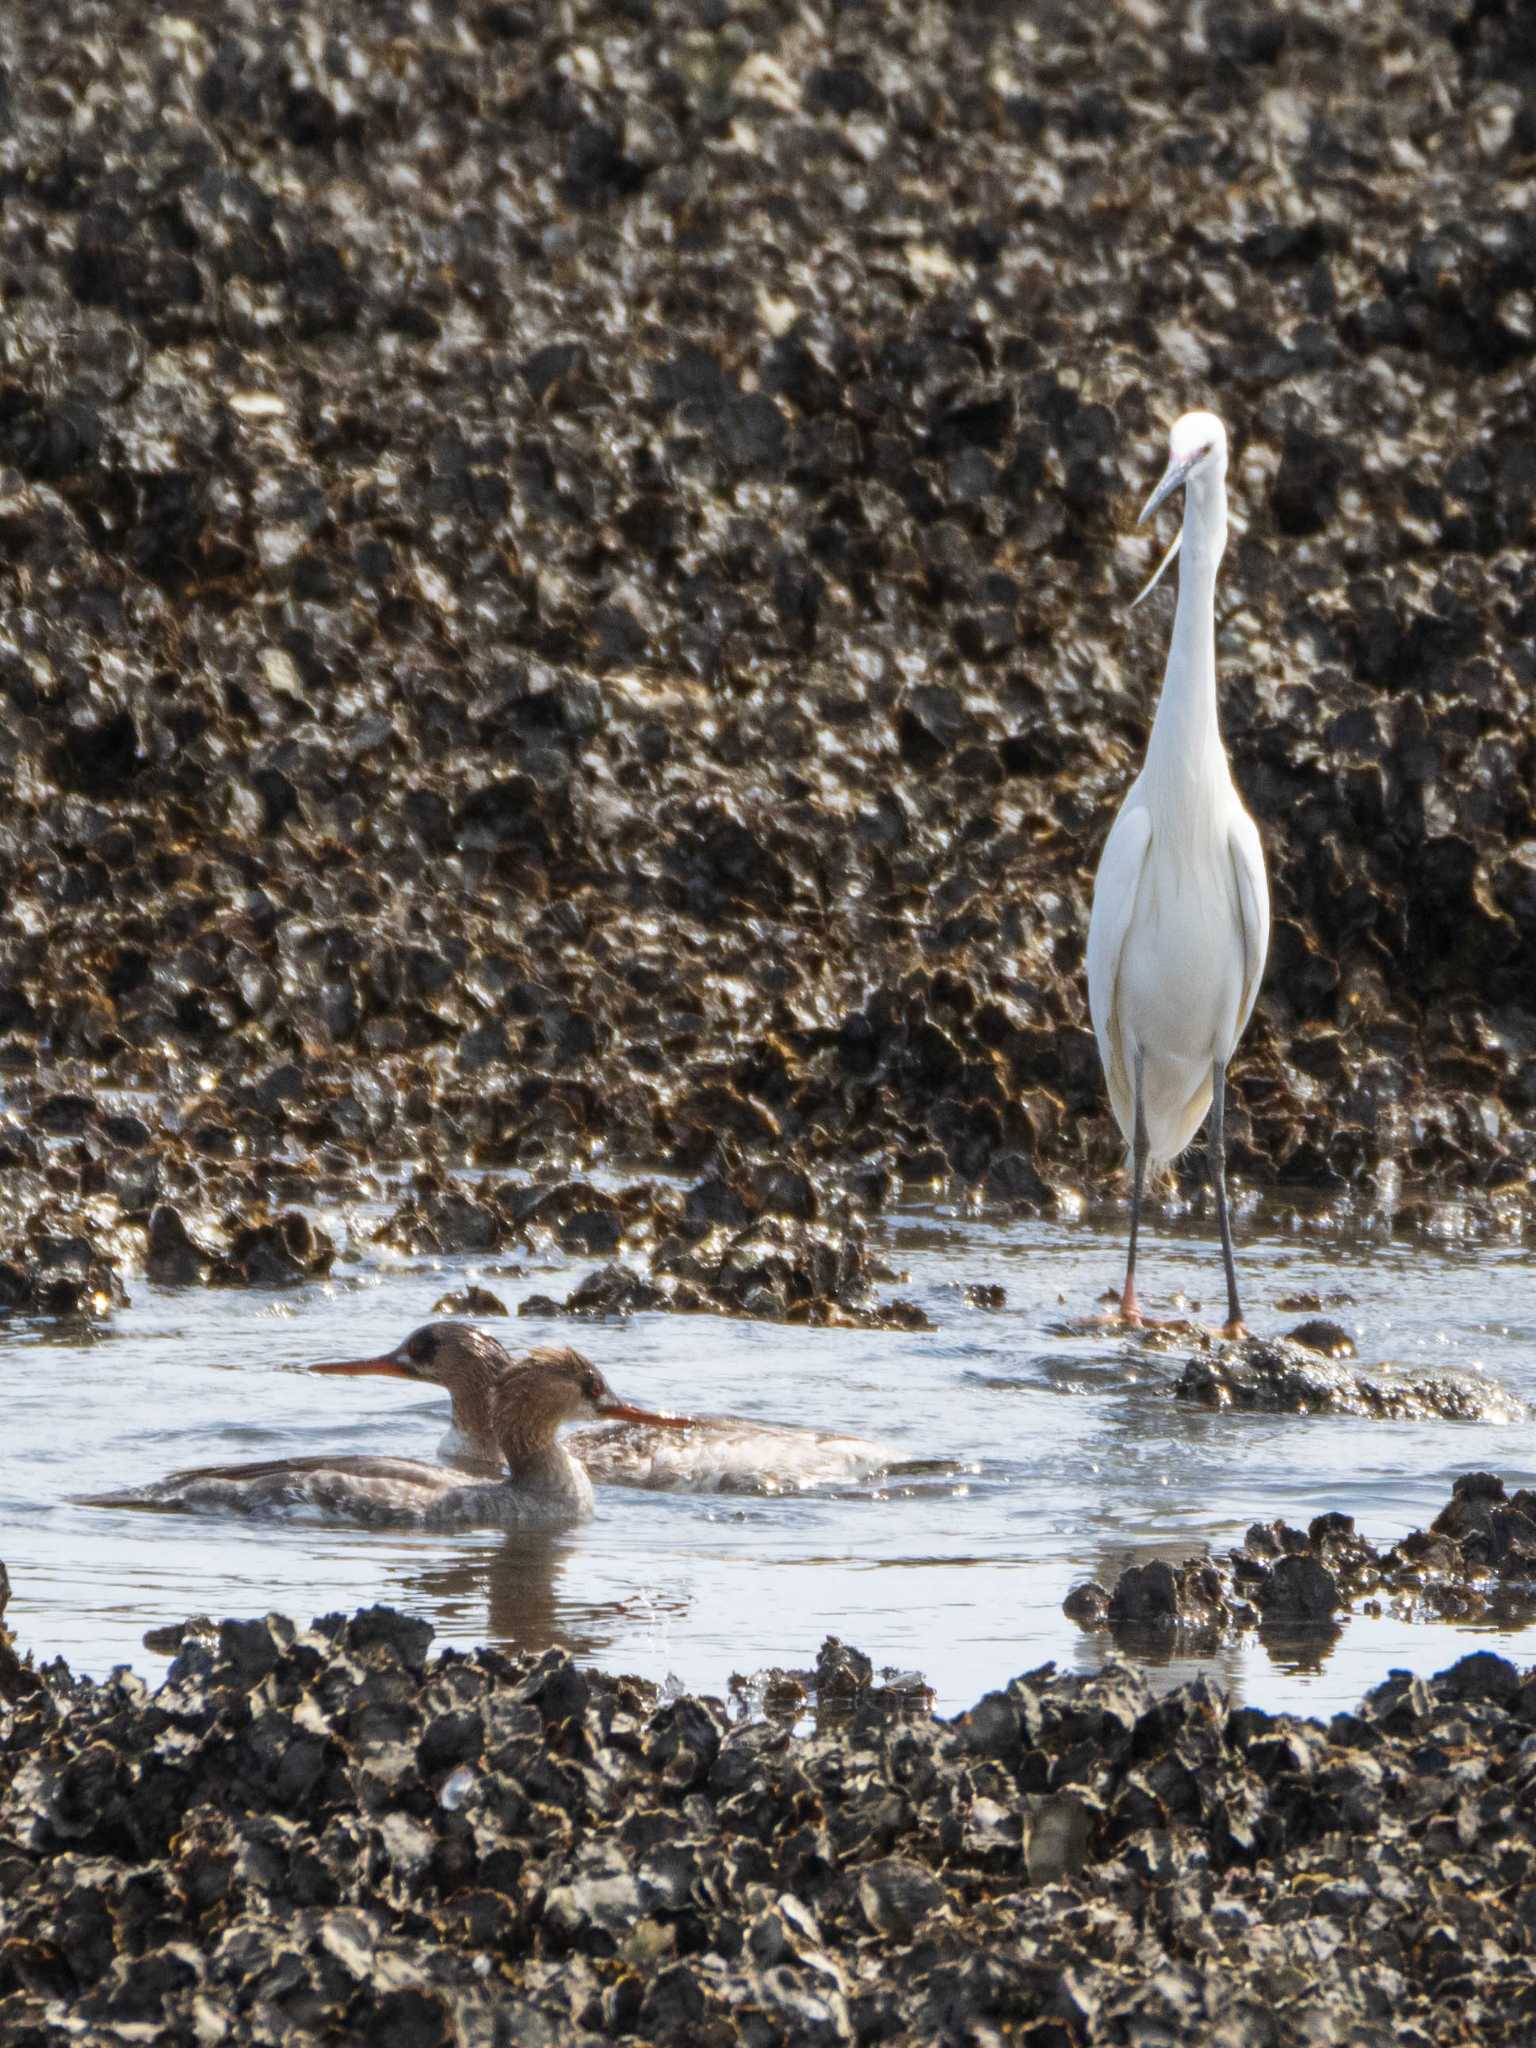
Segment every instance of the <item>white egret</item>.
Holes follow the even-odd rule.
[[[1270,916],[1264,859],[1257,829],[1234,787],[1219,728],[1216,693],[1214,583],[1226,540],[1227,433],[1214,414],[1194,411],[1174,423],[1167,469],[1141,514],[1143,522],[1178,488],[1185,490],[1182,528],[1137,602],[1148,595],[1177,553],[1181,559],[1177,604],[1164,679],[1142,771],[1128,792],[1106,842],[1095,881],[1087,954],[1090,1009],[1114,1113],[1130,1149],[1133,1201],[1121,1315],[1129,1322],[1141,1321],[1135,1290],[1136,1246],[1147,1169],[1178,1157],[1210,1111],[1209,1146],[1228,1297],[1227,1335],[1243,1334],[1226,1187],[1223,1119],[1226,1068],[1253,1008],[1267,952]]]

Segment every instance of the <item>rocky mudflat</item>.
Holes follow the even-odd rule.
[[[447,2048],[450,2044],[652,2042],[694,2047],[1017,2041],[1041,2048],[1199,2040],[1212,2048],[1517,2044],[1536,2028],[1536,1965],[1527,1910],[1536,1676],[1483,1652],[1428,1680],[1396,1674],[1328,1725],[1241,1708],[1205,1679],[1155,1699],[1143,1674],[1115,1665],[1090,1678],[1035,1670],[946,1723],[925,1712],[914,1689],[872,1688],[867,1660],[829,1644],[817,1669],[827,1688],[813,1716],[742,1719],[723,1704],[577,1668],[560,1652],[525,1660],[486,1650],[431,1658],[425,1624],[379,1608],[300,1629],[274,1615],[188,1637],[158,1691],[124,1671],[97,1685],[57,1665],[11,1668],[0,1691],[0,2031],[14,2048],[154,2042],[348,2040]]]
[[[1528,1236],[1536,1149],[1536,209],[1536,40],[1519,7],[1068,1],[1033,9],[597,0],[535,6],[62,0],[0,19],[0,1314],[108,1319],[133,1286],[317,1289],[344,1258],[579,1256],[570,1316],[662,1308],[835,1327],[917,1328],[877,1218],[907,1191],[1068,1218],[1113,1200],[1118,1157],[1087,1022],[1081,958],[1096,853],[1139,755],[1162,663],[1166,609],[1123,614],[1161,543],[1133,526],[1176,412],[1210,403],[1232,429],[1234,527],[1222,582],[1223,719],[1237,777],[1266,839],[1276,917],[1265,991],[1233,1074],[1232,1169],[1245,1193],[1406,1233]],[[791,1720],[490,1649],[429,1660],[425,1626],[382,1609],[301,1629],[276,1619],[190,1630],[162,1687],[20,1662],[0,1633],[0,2028],[8,2047],[331,2037],[400,2047],[611,2040],[741,2043],[1502,2044],[1536,2034],[1529,1885],[1536,1679],[1483,1654],[1430,1681],[1397,1675],[1327,1727],[1241,1708],[1204,1682],[1154,1700],[1142,1676],[1031,1674],[947,1724],[847,1652],[761,1689]],[[1111,1594],[1158,1630],[1333,1627],[1345,1602],[1523,1598],[1531,1502],[1465,1486],[1421,1544],[1377,1552],[1340,1515]],[[1466,1415],[1454,1391],[1275,1347],[1194,1359],[1183,1391],[1212,1406]]]
[[[0,377],[0,1308],[107,1315],[138,1270],[201,1285],[303,1283],[325,1272],[357,1201],[383,1202],[395,1233],[464,1246],[517,1238],[518,1217],[458,1169],[587,1186],[594,1163],[675,1175],[726,1228],[845,1236],[901,1190],[943,1185],[1006,1208],[1073,1213],[1112,1187],[1117,1158],[1085,1012],[1081,955],[1093,861],[1142,746],[1167,615],[1123,611],[1159,543],[1133,526],[1175,412],[1210,402],[1233,430],[1235,526],[1223,583],[1224,721],[1237,775],[1265,834],[1277,912],[1267,984],[1233,1078],[1232,1159],[1240,1183],[1433,1229],[1450,1196],[1481,1231],[1527,1229],[1536,1097],[1536,833],[1531,760],[1536,474],[1532,44],[1518,8],[1061,4],[1037,19],[922,0],[816,15],[782,1],[421,8],[232,0],[213,20],[115,0],[66,0],[4,21]],[[752,1286],[761,1312],[878,1317],[880,1302],[803,1284]]]

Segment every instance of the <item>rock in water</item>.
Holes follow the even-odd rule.
[[[1189,1356],[1174,1390],[1176,1397],[1210,1407],[1297,1414],[1345,1413],[1397,1420],[1439,1417],[1447,1420],[1510,1422],[1528,1419],[1528,1406],[1497,1383],[1473,1373],[1415,1367],[1356,1368],[1290,1341],[1249,1337],[1235,1343],[1213,1346]]]
[[[1071,1588],[1062,1610],[1085,1631],[1111,1633],[1122,1647],[1139,1655],[1207,1654],[1254,1626],[1272,1649],[1310,1637],[1325,1648],[1336,1634],[1339,1618],[1363,1603],[1369,1613],[1389,1602],[1395,1612],[1463,1621],[1482,1619],[1517,1628],[1536,1616],[1536,1492],[1520,1489],[1512,1497],[1494,1474],[1472,1473],[1457,1478],[1449,1501],[1429,1526],[1381,1549],[1357,1531],[1352,1517],[1336,1512],[1319,1515],[1303,1530],[1279,1520],[1250,1526],[1243,1544],[1221,1557],[1127,1565],[1111,1590],[1095,1580]]]

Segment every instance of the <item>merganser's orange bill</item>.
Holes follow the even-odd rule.
[[[684,1430],[693,1426],[694,1418],[649,1411],[618,1399],[611,1399],[594,1404],[597,1414],[605,1420],[610,1419],[675,1430]]]
[[[325,1362],[312,1365],[308,1369],[313,1373],[335,1375],[378,1375],[411,1378],[416,1377],[387,1355],[373,1358],[338,1362]]]

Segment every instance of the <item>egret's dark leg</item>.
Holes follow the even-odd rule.
[[[1224,1333],[1231,1338],[1246,1335],[1239,1301],[1227,1191],[1224,1128],[1225,1062],[1216,1061],[1213,1068],[1213,1090],[1208,1132],[1211,1173],[1215,1194],[1227,1290],[1228,1318]]]
[[[1144,1114],[1143,1095],[1144,1056],[1138,1049],[1134,1072],[1134,1099],[1132,1155],[1133,1175],[1127,1266],[1121,1305],[1121,1317],[1128,1322],[1139,1323],[1142,1319],[1135,1292],[1134,1275],[1140,1217],[1149,1152],[1149,1143]]]

